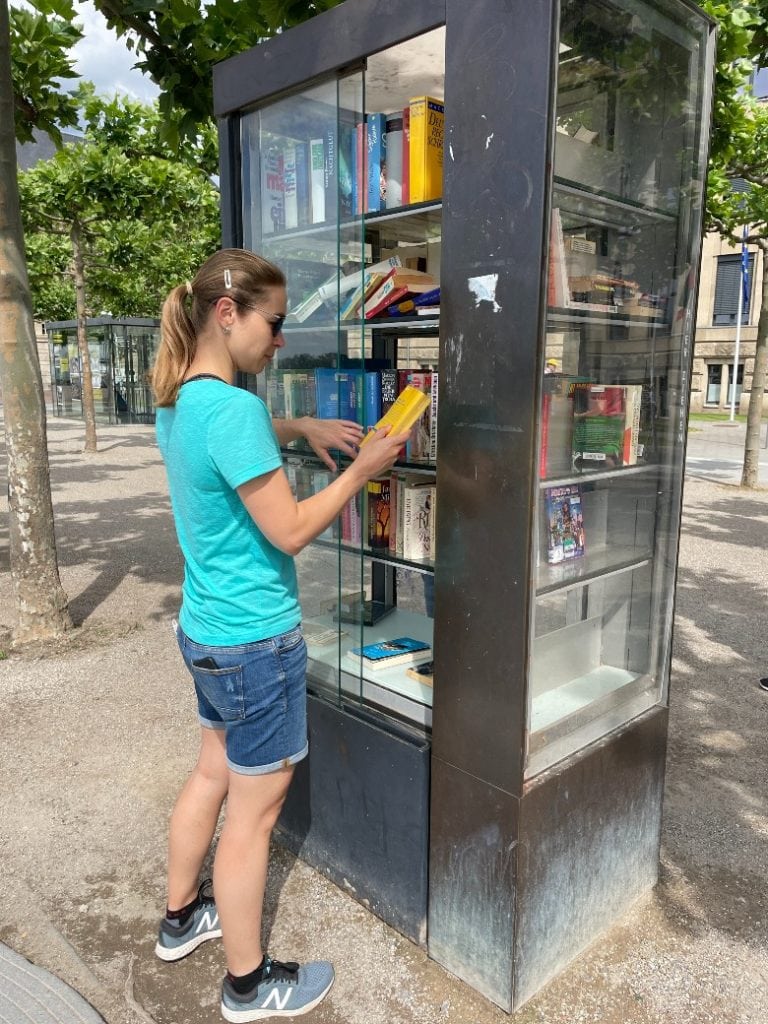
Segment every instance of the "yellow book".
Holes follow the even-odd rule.
[[[407,431],[414,425],[430,404],[430,396],[415,387],[408,384],[398,396],[388,411],[362,439],[361,446],[370,438],[372,434],[385,426],[391,425],[391,434],[396,434]]]
[[[429,96],[410,98],[409,187],[409,203],[428,201],[442,196],[443,164],[444,108],[443,103]]]

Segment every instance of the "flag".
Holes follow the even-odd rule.
[[[741,271],[743,304],[743,310],[748,314],[750,298],[749,267],[749,252],[747,247],[748,225],[744,225],[741,255]]]

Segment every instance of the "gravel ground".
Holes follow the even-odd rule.
[[[180,782],[193,760],[196,728],[189,688],[169,632],[181,573],[161,462],[148,427],[101,428],[99,454],[82,455],[82,425],[54,421],[49,432],[61,575],[78,629],[54,650],[36,649],[0,661],[4,708],[0,763],[0,845],[5,899],[0,902],[0,940],[78,988],[111,1023],[201,1024],[218,1020],[218,987],[223,968],[223,950],[213,942],[179,965],[163,966],[151,954],[158,914],[162,905],[164,844],[168,814]],[[671,729],[660,885],[515,1016],[518,1022],[556,1024],[764,1024],[768,1019],[768,842],[768,802],[764,791],[768,696],[755,685],[767,672],[768,495],[700,479],[687,480],[673,665]],[[337,965],[338,981],[328,1000],[309,1018],[319,1024],[500,1024],[508,1017],[447,973],[320,875],[276,848],[268,892],[269,947],[282,958],[328,955]],[[6,505],[0,497],[0,631],[12,623],[13,600],[8,569]]]

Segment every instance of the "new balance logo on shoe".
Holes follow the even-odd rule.
[[[215,911],[206,910],[201,916],[199,921],[195,929],[195,933],[198,934],[204,930],[212,932],[218,928],[218,913]]]
[[[295,990],[290,988],[286,989],[281,998],[281,994],[278,988],[273,988],[261,1005],[262,1010],[274,1005],[275,1009],[281,1011],[286,1009],[293,993]]]

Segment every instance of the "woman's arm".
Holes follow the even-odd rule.
[[[389,434],[387,427],[375,435],[362,449],[353,463],[326,487],[316,494],[300,502],[296,502],[283,469],[277,469],[249,481],[237,488],[237,492],[255,523],[272,544],[289,555],[295,555],[327,528],[353,496],[371,479],[384,473],[392,467],[409,437],[409,433]]]
[[[279,444],[283,446],[302,437],[306,439],[313,450],[334,473],[339,468],[329,453],[330,449],[338,450],[352,458],[356,456],[359,443],[363,435],[362,426],[352,421],[333,419],[325,420],[306,416],[287,420],[273,418],[272,422]]]

